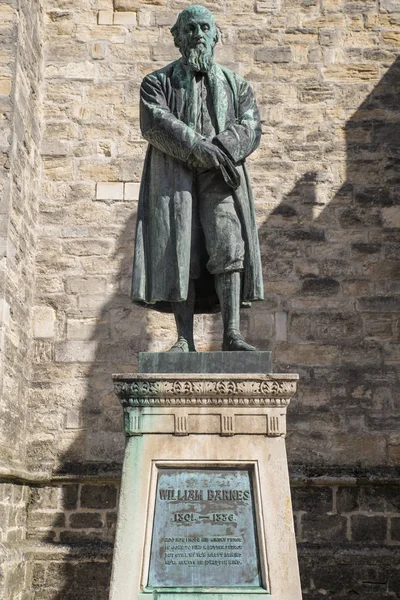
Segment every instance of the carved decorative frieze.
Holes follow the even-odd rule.
[[[214,434],[222,436],[247,435],[263,435],[271,437],[285,436],[286,430],[286,408],[296,390],[297,375],[202,375],[135,374],[135,375],[114,375],[115,390],[124,408],[125,420],[125,432],[127,436],[138,436],[148,434],[170,434],[176,436],[185,436],[193,434]]]
[[[233,376],[229,378],[221,376],[213,376],[185,375],[180,377],[164,375],[149,375],[121,376],[115,375],[114,380],[114,388],[123,406],[139,407],[206,406],[240,406],[249,407],[272,406],[288,406],[291,397],[296,393],[297,375],[267,375]]]

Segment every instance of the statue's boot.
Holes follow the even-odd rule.
[[[234,271],[215,275],[215,285],[220,304],[224,328],[224,332],[222,348],[223,351],[257,351],[255,347],[247,343],[240,332],[240,289],[241,285],[240,274],[238,271]]]
[[[186,339],[184,338],[179,337],[177,341],[168,351],[168,352],[172,353],[176,353],[189,352],[189,345]]]
[[[185,352],[194,352],[196,351],[194,343],[193,331],[194,311],[195,294],[194,289],[194,283],[190,279],[188,293],[187,301],[175,302],[171,303],[172,308],[176,324],[178,336],[178,341],[167,351],[170,352],[176,353]]]

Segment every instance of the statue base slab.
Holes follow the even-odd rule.
[[[272,352],[268,351],[244,352],[220,352],[193,352],[183,353],[161,352],[158,353],[146,352],[139,353],[139,373],[255,373],[272,373]]]

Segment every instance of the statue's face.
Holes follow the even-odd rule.
[[[181,34],[180,38],[182,42],[182,46],[186,49],[196,48],[200,46],[207,47],[213,50],[215,45],[216,29],[214,20],[211,14],[203,13],[191,14],[188,19],[181,25]]]
[[[208,10],[192,10],[185,15],[180,24],[179,33],[179,48],[185,60],[193,70],[205,72],[210,68],[213,62],[213,57],[214,49],[217,39],[217,30],[213,16]]]

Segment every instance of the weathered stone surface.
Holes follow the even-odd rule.
[[[382,11],[386,11],[390,13],[394,12],[395,13],[400,13],[400,4],[399,0],[381,0],[380,3],[380,8]]]
[[[391,519],[391,540],[399,542],[400,540],[400,518],[396,516],[396,518]]]
[[[130,11],[125,11],[123,12],[115,12],[113,21],[114,25],[119,25],[134,26],[134,28],[137,24],[137,16],[136,12]]]
[[[331,488],[321,487],[322,488],[316,487],[312,488],[310,487],[295,487],[292,492],[293,511],[330,513],[333,508],[333,497]]]
[[[289,63],[292,59],[292,53],[290,47],[284,47],[279,46],[275,47],[267,47],[256,50],[255,55],[255,60],[257,61],[271,63]]]
[[[387,533],[387,518],[374,516],[356,515],[351,518],[351,523],[352,539],[354,542],[371,543],[382,543],[386,539]]]
[[[105,486],[87,485],[83,485],[81,491],[80,496],[81,506],[84,508],[105,508],[109,509],[116,507],[117,495],[117,490],[115,486]]]
[[[61,502],[60,507],[66,510],[73,510],[77,507],[78,493],[79,489],[77,484],[71,484],[69,485],[65,485],[61,487]]]
[[[257,12],[264,13],[262,12],[271,13],[276,13],[280,12],[281,4],[280,0],[260,0],[256,2],[256,8]]]
[[[400,311],[399,300],[397,296],[386,296],[378,295],[374,297],[361,297],[358,301],[358,305],[361,311],[383,313],[398,312]]]
[[[124,196],[124,184],[116,182],[117,183],[111,183],[105,182],[103,183],[97,183],[96,194],[96,198],[99,200],[122,200]]]
[[[137,9],[142,7],[143,4],[152,5],[156,7],[168,4],[167,3],[167,0],[144,0],[144,2],[137,0],[114,0],[115,11],[128,11],[132,10],[133,11]]]
[[[128,182],[124,184],[124,199],[128,201],[134,201],[138,200],[139,196],[140,183]]]
[[[98,24],[101,25],[112,25],[113,23],[113,11],[111,10],[100,10],[98,13]]]
[[[97,346],[96,342],[84,341],[67,341],[57,345],[55,349],[55,360],[62,363],[79,362],[92,362],[95,356]]]
[[[50,338],[50,339],[55,337],[56,314],[53,308],[49,307],[34,307],[33,324],[34,329],[33,333],[35,338],[39,338],[43,339]]]
[[[73,528],[87,529],[90,528],[102,528],[102,521],[100,513],[95,513],[78,513],[70,516],[70,526]]]
[[[302,539],[309,542],[316,543],[328,542],[333,543],[340,543],[346,541],[346,528],[347,522],[345,518],[337,515],[307,515],[302,516]]]

